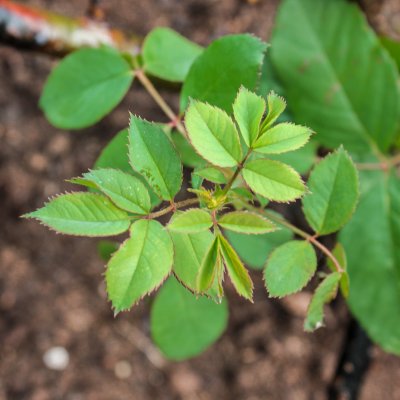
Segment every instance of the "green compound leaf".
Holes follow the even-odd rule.
[[[317,265],[317,258],[313,246],[307,241],[294,240],[286,243],[280,246],[272,252],[267,262],[264,276],[266,287],[271,297],[283,297],[300,291],[309,281],[315,273]]]
[[[133,168],[146,178],[149,184],[160,197],[165,200],[172,200],[181,187],[182,181],[182,165],[176,150],[171,142],[159,126],[141,119],[135,116],[131,115],[130,126],[130,133],[129,156],[130,162]]]
[[[350,289],[350,285],[349,276],[347,270],[347,259],[345,251],[341,243],[337,243],[332,251],[333,256],[335,257],[344,271],[341,276],[340,281],[340,289],[343,297],[347,299],[349,294]],[[327,265],[332,272],[336,272],[336,268],[331,258],[327,258]]]
[[[172,232],[170,233],[174,246],[174,260],[173,271],[177,279],[186,287],[193,292],[197,292],[197,279],[203,260],[213,241],[213,234],[209,231],[204,231],[204,232],[192,234]],[[217,287],[219,283],[215,279],[212,287],[205,293],[215,300],[219,301],[218,291]]]
[[[239,127],[242,136],[247,146],[252,146],[258,136],[261,122],[263,116],[266,108],[265,100],[261,97],[251,92],[244,87],[241,87],[233,105],[233,109],[234,117]]]
[[[390,171],[389,176],[382,171],[360,171],[361,195],[358,207],[353,217],[340,233],[339,240],[343,245],[346,251],[351,288],[348,300],[351,311],[372,339],[387,351],[400,355],[400,207],[400,181],[395,171]]]
[[[356,168],[351,159],[342,147],[340,149],[324,158],[313,170],[308,181],[308,185],[310,193],[303,198],[303,210],[307,220],[316,233],[323,235],[337,231],[343,227],[350,219],[355,210],[359,194],[358,186],[358,176]]]
[[[273,250],[280,245],[287,242],[293,238],[293,234],[288,228],[283,227],[278,230],[262,235],[251,235],[238,233],[229,231],[225,231],[226,236],[240,257],[245,263],[249,267],[253,269],[259,270],[264,268],[267,258],[271,252]]]
[[[201,264],[200,270],[197,277],[196,282],[197,291],[200,293],[206,292],[213,284],[218,271],[217,270],[220,264],[221,255],[220,254],[220,242],[218,236],[215,236],[213,241],[208,249],[204,258]]]
[[[397,66],[400,71],[400,42],[389,37],[381,37],[380,39],[382,44],[386,49],[389,53],[390,55],[397,65]]]
[[[225,214],[218,220],[218,224],[223,228],[229,230],[240,233],[253,234],[261,234],[269,232],[276,230],[276,226],[271,222],[267,219],[263,217],[258,214],[244,211],[236,211]]]
[[[220,248],[227,271],[230,278],[234,287],[238,294],[249,300],[253,303],[253,283],[247,270],[244,266],[239,257],[235,251],[226,239],[220,234],[218,236],[220,244]]]
[[[210,213],[204,210],[198,208],[194,208],[180,213],[176,213],[171,220],[168,225],[168,230],[183,233],[195,233],[203,231],[209,230],[213,224],[213,222]]]
[[[205,160],[198,155],[188,140],[179,133],[175,132],[172,132],[171,137],[173,143],[179,154],[181,160],[184,165],[191,168],[199,168],[203,167],[207,164]]]
[[[292,201],[302,196],[305,192],[306,188],[299,174],[293,169],[287,165],[278,161],[260,159],[258,160],[250,161],[245,166],[242,173],[246,182],[253,191],[271,200],[279,202],[285,202]]]
[[[142,54],[145,72],[162,79],[169,81],[183,82],[193,62],[201,53],[203,49],[196,44],[190,41],[173,30],[165,27],[160,27],[152,30],[146,37],[143,44]]]
[[[296,121],[309,126],[318,133],[318,139],[325,147],[334,148],[342,144],[352,153],[361,157],[370,152],[387,152],[397,135],[400,116],[400,100],[398,80],[398,73],[395,65],[368,24],[364,16],[357,6],[344,0],[285,0],[280,9],[272,39],[272,61],[287,90],[286,94]]]
[[[286,102],[283,97],[279,96],[275,92],[271,91],[267,97],[268,111],[267,115],[262,124],[261,131],[265,131],[271,127],[274,122],[279,118],[286,108]]]
[[[211,167],[206,167],[194,171],[194,174],[207,180],[214,183],[221,184],[225,184],[227,183],[227,179],[223,172],[217,168]]]
[[[177,361],[187,359],[195,356],[203,352],[219,338],[226,328],[228,319],[228,309],[226,301],[222,301],[220,305],[203,296],[196,297],[179,284],[174,278],[170,278],[162,287],[156,297],[152,305],[150,320],[150,326],[152,338],[164,355],[169,359]]]
[[[312,298],[308,308],[306,319],[304,323],[304,330],[310,332],[315,330],[323,326],[324,310],[324,305],[328,303],[336,297],[338,287],[341,276],[341,273],[335,272],[327,276],[320,284],[317,288]]]
[[[124,172],[130,173],[134,172],[131,167],[129,163],[128,151],[129,137],[129,133],[128,129],[124,129],[117,133],[113,139],[104,147],[96,161],[93,167],[97,169],[104,168],[111,168],[120,170]]]
[[[186,108],[190,98],[206,102],[221,108],[230,114],[232,110],[232,105],[239,89],[242,85],[251,90],[254,90],[257,84],[260,70],[267,45],[257,38],[247,34],[235,35],[225,36],[216,40],[207,47],[204,51],[194,62],[187,76],[182,89],[180,107],[182,112]]]
[[[158,288],[170,273],[173,261],[173,246],[171,238],[159,222],[152,220],[139,220],[132,224],[130,238],[123,243],[117,252],[113,255],[108,264],[106,274],[106,280],[108,296],[111,301],[116,313],[128,309],[146,295]]]
[[[128,90],[133,80],[133,72],[129,64],[121,54],[111,48],[88,48],[76,51],[62,60],[49,76],[40,99],[40,105],[49,120],[54,126],[65,129],[78,129],[90,126],[98,121],[110,112],[122,99]]]
[[[82,236],[89,236],[96,237],[116,235],[126,231],[129,227],[131,222],[128,214],[124,211],[117,208],[107,197],[91,193],[81,192],[62,194],[54,198],[43,207],[33,212],[24,215],[25,218],[35,218],[47,226],[61,233]]]
[[[142,175],[133,170],[129,162],[128,150],[129,142],[129,129],[124,129],[117,134],[104,148],[95,162],[94,167],[96,169],[108,168],[117,169],[132,175],[141,181],[145,186],[150,196],[151,204],[152,208],[160,204],[160,199],[150,187]]]
[[[116,252],[119,244],[116,242],[111,241],[107,240],[100,240],[97,244],[97,250],[98,254],[103,261],[107,261],[108,262],[114,252]]]
[[[266,154],[278,154],[292,151],[301,148],[308,142],[312,132],[309,128],[303,126],[290,123],[281,123],[267,130],[263,131],[262,135],[257,140],[253,147],[254,147],[255,151]]]
[[[82,178],[76,178],[71,180],[72,183],[76,183],[95,188],[101,191],[110,198],[110,199],[115,205],[124,210],[137,214],[144,215],[149,213],[151,208],[150,197],[145,185],[137,178],[121,171],[113,169],[99,169],[83,174]]]
[[[223,167],[232,167],[237,165],[241,160],[242,154],[238,132],[231,118],[222,110],[205,103],[197,102],[192,101],[186,113],[185,123],[191,143],[200,155],[211,163]]]

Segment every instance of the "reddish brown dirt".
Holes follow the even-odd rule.
[[[294,296],[285,301],[270,301],[263,288],[260,274],[253,273],[256,284],[255,305],[247,304],[229,291],[231,315],[227,332],[214,346],[198,358],[174,364],[163,359],[149,340],[149,302],[145,301],[132,311],[114,319],[105,295],[102,277],[104,266],[96,254],[96,240],[68,237],[56,235],[35,222],[18,219],[20,215],[41,205],[46,198],[73,187],[63,181],[90,168],[102,147],[118,130],[127,125],[128,109],[151,119],[163,119],[156,107],[143,91],[136,85],[115,112],[93,128],[78,132],[64,132],[50,126],[39,111],[37,103],[43,83],[54,62],[44,55],[22,54],[12,49],[0,47],[0,295],[0,399],[15,400],[133,400],[176,399],[192,400],[327,399],[327,386],[332,381],[345,337],[349,318],[344,304],[339,300],[328,312],[327,327],[312,335],[302,332],[302,320],[309,295],[305,293]],[[203,44],[222,34],[250,31],[266,38],[271,28],[277,1],[201,0],[157,0],[149,2],[134,0],[106,1],[108,18],[114,25],[143,35],[155,26],[168,25]],[[400,399],[399,386],[400,360],[376,349],[361,394],[361,400]],[[70,362],[66,370],[58,372],[47,369],[42,360],[43,352],[54,346],[64,346],[70,354]],[[36,4],[69,15],[83,15],[85,2],[31,0],[29,4]],[[121,375],[121,368],[130,371]]]

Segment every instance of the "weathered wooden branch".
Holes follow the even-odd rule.
[[[105,23],[88,17],[76,18],[71,18],[39,9],[35,7],[24,5],[7,0],[0,0],[0,43],[24,49],[41,51],[54,55],[61,56],[81,47],[97,47],[101,45],[107,45],[127,53],[138,54],[141,39],[135,36],[129,36],[116,29],[112,29]]]

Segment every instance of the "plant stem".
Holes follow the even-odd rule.
[[[356,166],[358,170],[381,170],[387,172],[391,167],[395,167],[399,165],[400,165],[400,154],[396,154],[391,158],[387,159],[384,161],[376,163],[357,163]]]
[[[199,199],[197,198],[191,198],[179,202],[173,203],[172,203],[167,207],[158,211],[151,213],[143,217],[146,219],[155,219],[174,211],[177,209],[192,205],[199,203]]]
[[[248,209],[254,212],[258,213],[267,217],[272,221],[291,230],[294,233],[308,241],[318,248],[329,258],[330,258],[336,269],[338,273],[344,273],[344,270],[336,258],[328,248],[320,242],[319,242],[315,236],[311,235],[280,217],[273,213],[271,213],[267,210],[258,208],[251,205],[243,201],[244,206]]]
[[[160,94],[153,84],[148,78],[142,69],[135,69],[135,75],[141,83],[146,90],[168,118],[169,118],[173,125],[183,136],[187,137],[186,131],[178,115],[176,115],[169,105],[166,102]]]
[[[243,159],[237,167],[234,173],[230,179],[224,187],[223,191],[222,192],[225,196],[231,188],[236,179],[243,168],[246,162],[252,151],[252,149],[249,149],[247,153]]]

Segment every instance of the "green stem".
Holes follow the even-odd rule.
[[[161,109],[168,118],[169,118],[173,125],[183,136],[187,138],[187,133],[178,115],[176,115],[169,105],[166,102],[152,83],[145,74],[142,69],[135,69],[135,75],[140,82],[153,99]]]
[[[330,258],[336,269],[340,274],[344,273],[344,270],[336,258],[332,253],[327,247],[317,240],[316,236],[311,235],[280,217],[275,214],[270,212],[267,210],[258,208],[251,205],[244,201],[242,201],[245,207],[249,210],[265,216],[272,221],[291,230],[294,233],[308,241],[318,248],[329,258]]]
[[[252,149],[249,149],[247,153],[243,159],[238,165],[234,173],[230,179],[224,187],[223,192],[222,190],[223,195],[226,195],[231,188],[236,179],[237,178],[244,167],[245,164],[252,151]]]
[[[167,207],[158,211],[149,214],[143,217],[143,218],[148,219],[155,219],[181,208],[199,203],[199,199],[197,198],[191,198],[179,202],[173,203],[172,203]]]

